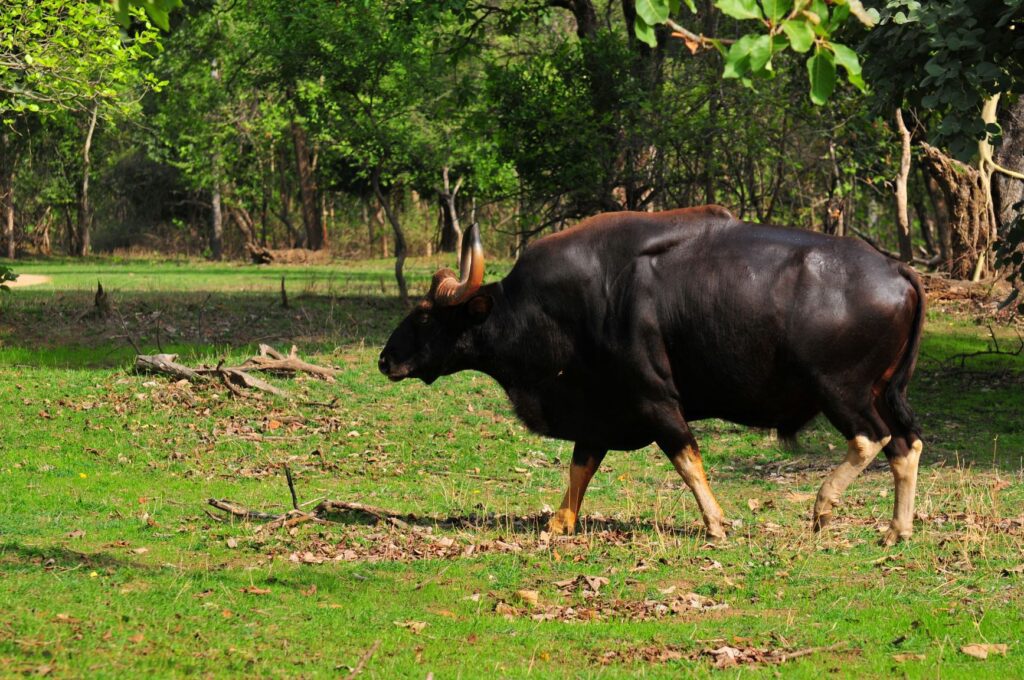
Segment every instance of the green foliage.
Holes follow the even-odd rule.
[[[153,23],[165,31],[170,29],[170,12],[182,6],[184,0],[113,0],[115,5],[118,19],[122,25],[129,26],[133,9],[142,9]]]
[[[865,38],[859,51],[866,56],[865,73],[873,88],[879,111],[887,112],[907,103],[923,115],[935,144],[948,147],[960,160],[968,160],[976,150],[977,141],[999,131],[987,129],[979,116],[982,103],[995,93],[1024,91],[1024,0],[935,0],[927,3],[914,0],[889,0],[879,4],[880,22]]]
[[[740,79],[747,87],[753,86],[755,80],[773,77],[773,56],[791,48],[795,53],[804,54],[814,47],[814,53],[806,62],[810,83],[810,98],[815,105],[823,105],[831,96],[835,88],[836,65],[843,66],[850,83],[862,91],[866,90],[858,54],[848,47],[834,41],[833,36],[840,31],[852,10],[862,22],[870,23],[875,17],[865,11],[859,2],[841,0],[830,5],[821,0],[715,0],[714,6],[726,16],[743,21],[754,21],[766,29],[766,33],[747,33],[738,38],[725,53],[722,77]],[[637,22],[636,36],[653,46],[656,42],[652,25],[668,20],[669,0],[643,0],[637,3],[637,12],[644,22]]]
[[[17,280],[18,275],[14,273],[10,266],[4,265],[0,265],[0,290],[8,293],[9,289],[7,283]]]
[[[761,9],[757,0],[719,0],[714,4],[718,9],[728,16],[743,20],[748,19],[761,20],[763,16]]]
[[[25,113],[49,114],[64,110],[85,110],[98,103],[122,113],[129,113],[137,108],[139,97],[125,95],[130,91],[134,95],[144,87],[157,89],[163,84],[139,69],[138,64],[159,48],[156,32],[140,14],[136,13],[134,29],[129,36],[123,32],[109,9],[95,4],[57,0],[7,0],[0,16],[0,120],[10,124],[14,116]]]
[[[810,98],[815,104],[822,105],[830,98],[834,89],[836,73],[833,52],[826,49],[817,48],[814,54],[807,62],[807,67],[811,88]]]

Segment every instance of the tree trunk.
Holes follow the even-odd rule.
[[[380,187],[380,168],[376,168],[372,176],[373,190],[391,225],[395,236],[395,274],[399,290],[399,295],[403,304],[409,305],[408,290],[404,275],[404,263],[406,256],[406,243],[403,231],[397,216],[387,201]]]
[[[83,257],[89,254],[91,234],[92,208],[89,192],[90,170],[91,163],[90,154],[93,137],[97,121],[98,109],[98,104],[94,104],[82,149],[82,178],[78,193],[77,220],[77,232],[76,255]]]
[[[949,272],[954,278],[976,280],[992,272],[990,252],[993,229],[988,202],[980,173],[975,169],[947,156],[927,143],[922,143],[924,154],[922,161],[939,186],[948,206],[948,220],[950,237]]]
[[[911,159],[911,135],[904,122],[901,110],[897,108],[895,112],[895,119],[897,128],[901,141],[901,158],[899,171],[895,183],[895,190],[897,221],[897,235],[899,244],[900,260],[910,263],[913,259],[913,251],[908,207],[907,190]]]
[[[380,203],[374,213],[374,218],[377,224],[380,228],[379,233],[380,248],[379,257],[387,258],[389,255],[387,236],[385,229],[386,220],[383,207]],[[371,256],[373,256],[373,245],[377,237],[371,223],[370,234],[370,238]]]
[[[49,257],[52,251],[50,234],[52,210],[50,206],[46,206],[41,222],[42,229],[39,250],[40,254]]]
[[[914,209],[920,224],[920,229],[922,237],[925,243],[925,247],[929,257],[934,257],[937,253],[934,241],[935,225],[935,220],[933,216],[927,212],[922,196],[917,195],[913,201]]]
[[[292,221],[292,208],[293,194],[289,181],[287,155],[286,150],[283,146],[280,151],[282,157],[279,166],[279,171],[281,207],[281,211],[278,217],[285,226],[287,234],[287,248],[293,248],[302,247],[305,243],[303,236],[297,233]]]
[[[449,171],[448,165],[442,168],[443,189],[438,192],[442,219],[441,231],[439,243],[439,251],[461,253],[462,231],[460,227],[456,204],[457,196],[463,181],[463,177],[458,178],[453,189],[450,184]]]
[[[1019,97],[1016,102],[1000,109],[998,116],[998,121],[1002,129],[1002,143],[993,152],[993,158],[1000,166],[1019,173],[1024,171],[1024,97]],[[1018,212],[1013,207],[1019,202],[1024,201],[1024,181],[996,171],[992,179],[992,197],[999,233],[1003,235]]]
[[[0,211],[2,215],[4,227],[4,235],[7,246],[7,257],[14,260],[16,253],[16,245],[14,237],[14,180],[18,154],[16,134],[8,125],[0,123]]]
[[[15,223],[14,190],[14,175],[3,172],[4,176],[0,178],[0,206],[2,206],[5,239],[7,246],[7,257],[13,260],[16,256]]]
[[[321,219],[319,202],[317,197],[318,191],[316,181],[313,171],[306,130],[294,119],[291,123],[291,129],[296,158],[296,164],[299,180],[302,214],[305,233],[305,244],[307,248],[314,250],[321,250],[326,244],[326,237]]]
[[[831,171],[829,185],[829,193],[825,205],[825,212],[822,226],[824,233],[839,236],[845,236],[846,232],[845,216],[846,212],[846,202],[845,197],[836,195],[840,188],[841,175],[836,154],[834,139],[829,139],[829,155],[831,162]]]
[[[257,245],[257,240],[254,220],[248,211],[242,206],[235,205],[230,207],[227,212],[241,233],[245,246]]]
[[[211,258],[216,261],[222,260],[223,256],[223,226],[222,195],[219,185],[215,184],[211,198],[211,227],[210,240]]]
[[[935,217],[935,223],[940,260],[943,270],[949,271],[951,259],[950,255],[951,249],[951,242],[949,226],[949,211],[943,194],[936,181],[923,163],[919,163],[923,180]]]
[[[70,206],[67,206],[64,210],[66,241],[65,245],[67,249],[67,254],[72,256],[76,254],[78,241],[76,232],[75,223]]]

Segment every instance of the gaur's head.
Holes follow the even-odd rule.
[[[471,330],[486,319],[493,305],[493,298],[480,292],[484,274],[484,259],[478,225],[473,224],[464,236],[460,265],[460,277],[445,267],[434,274],[430,291],[392,333],[379,357],[378,366],[380,371],[394,381],[410,378],[418,378],[429,384],[442,375],[447,375],[463,368],[459,361],[472,346]]]

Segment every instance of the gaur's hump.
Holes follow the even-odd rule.
[[[656,212],[640,212],[622,211],[602,213],[585,219],[573,227],[544,237],[539,242],[556,242],[565,237],[571,237],[584,232],[592,232],[619,228],[625,225],[647,226],[661,224],[666,226],[693,223],[712,224],[722,222],[730,223],[735,221],[734,217],[725,207],[713,204],[701,206],[680,208]]]
[[[730,211],[726,208],[720,205],[714,204],[683,208],[667,211],[665,214],[696,217],[699,216],[714,217],[726,220],[733,220],[734,218]]]

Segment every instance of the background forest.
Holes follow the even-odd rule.
[[[0,677],[545,677],[783,677],[1024,677],[1024,314],[1013,309],[1024,246],[1024,0],[0,0],[0,291],[0,443]],[[824,418],[808,424],[792,448],[769,432],[712,419],[692,423],[705,468],[733,531],[713,545],[688,487],[658,449],[613,453],[592,478],[576,535],[554,537],[545,529],[563,492],[572,446],[527,431],[496,382],[467,370],[425,386],[380,375],[379,351],[440,265],[453,265],[463,229],[479,222],[491,281],[506,274],[525,245],[601,211],[666,209],[714,202],[745,219],[861,238],[922,272],[929,306],[910,397],[925,440],[911,540],[883,548],[896,498],[890,467],[878,458],[851,486],[828,529],[813,532],[811,512],[823,479],[849,447]],[[173,359],[186,371],[169,378],[158,366]]]
[[[0,199],[6,255],[132,251],[261,259],[272,249],[328,249],[335,257],[399,257],[454,250],[466,221],[480,221],[491,252],[513,256],[533,238],[602,211],[661,209],[720,202],[741,218],[863,237],[880,249],[964,279],[993,273],[992,247],[1010,228],[1024,183],[985,164],[1021,169],[1024,108],[1018,103],[1024,50],[1020,0],[838,3],[701,0],[689,8],[658,0],[363,0],[343,3],[278,0],[196,0],[150,15],[123,2],[121,17],[102,4],[12,0],[0,17],[0,116]],[[869,13],[872,30],[848,15]],[[751,37],[751,19],[769,34]],[[852,84],[836,84],[838,66]]]

